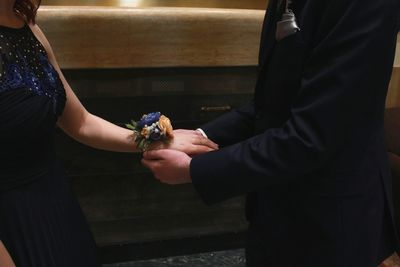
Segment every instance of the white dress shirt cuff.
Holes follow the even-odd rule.
[[[200,132],[204,137],[208,139],[208,137],[204,131],[200,128],[199,128],[195,130],[199,132]]]

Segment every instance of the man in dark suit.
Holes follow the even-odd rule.
[[[384,258],[396,251],[397,237],[393,221],[393,212],[391,200],[391,181],[384,138],[383,121],[386,94],[391,74],[395,52],[399,4],[397,0],[297,0],[290,6],[297,18],[298,31],[289,32],[277,39],[277,23],[285,12],[286,1],[271,0],[264,23],[259,60],[259,74],[253,101],[245,107],[229,113],[201,127],[209,139],[221,145],[219,150],[191,158],[180,152],[168,150],[149,151],[144,154],[143,164],[150,168],[158,179],[166,183],[173,184],[192,182],[198,193],[206,203],[210,204],[243,194],[248,194],[247,209],[249,228],[246,249],[247,266],[286,267],[292,266],[317,267],[376,267]]]

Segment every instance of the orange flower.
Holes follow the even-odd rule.
[[[150,136],[150,132],[148,128],[146,127],[144,127],[141,132],[141,135],[145,137],[147,140]]]
[[[162,114],[159,120],[159,127],[162,132],[168,137],[173,137],[173,128],[172,126],[169,118],[163,115]]]

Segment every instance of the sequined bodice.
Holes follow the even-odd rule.
[[[52,100],[55,114],[58,115],[62,112],[63,103],[58,103],[61,96],[61,102],[63,99],[64,90],[58,74],[50,63],[44,48],[31,31],[28,25],[25,25],[22,29],[0,28],[0,53],[1,57],[0,64],[0,93],[21,88],[27,88],[31,91],[39,95],[43,95],[48,97]]]
[[[62,113],[65,103],[65,92],[58,73],[50,63],[45,49],[32,32],[29,26],[25,24],[24,28],[16,29],[0,26],[0,148],[0,191],[8,189],[38,177],[51,167],[54,157],[54,132],[57,119]]]

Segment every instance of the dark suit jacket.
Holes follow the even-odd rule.
[[[191,174],[195,188],[206,203],[210,204],[249,192],[247,213],[250,224],[247,248],[248,266],[284,267],[288,266],[327,267],[376,267],[381,260],[393,252],[397,241],[393,221],[391,197],[391,180],[384,138],[383,119],[386,95],[392,69],[396,43],[397,27],[398,0],[296,0],[293,6],[301,31],[278,42],[274,38],[277,18],[282,7],[278,6],[275,0],[271,0],[264,23],[259,60],[259,76],[253,103],[229,113],[202,127],[210,139],[221,145],[220,150],[195,157],[191,163]]]

